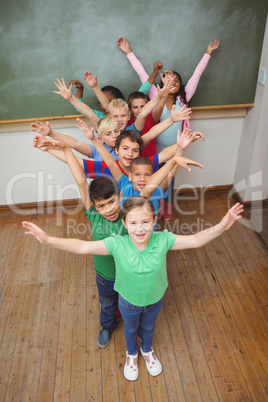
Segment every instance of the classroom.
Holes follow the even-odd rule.
[[[241,399],[257,401],[266,400],[268,384],[267,340],[268,192],[267,166],[268,94],[268,6],[266,0],[224,0],[220,2],[209,0],[166,0],[124,2],[120,0],[105,2],[59,0],[54,2],[4,0],[0,5],[2,46],[0,102],[0,130],[2,161],[0,211],[1,243],[0,291],[0,400],[86,400],[181,401],[210,400],[227,401]],[[150,75],[156,61],[161,61],[166,69],[178,71],[186,84],[211,41],[219,39],[219,48],[213,52],[191,102],[191,130],[204,133],[206,141],[197,141],[186,150],[184,156],[202,164],[204,169],[192,168],[191,173],[180,167],[175,179],[173,212],[170,220],[158,219],[159,229],[179,234],[194,233],[216,224],[235,202],[243,203],[245,212],[241,220],[219,239],[196,250],[170,251],[167,256],[168,286],[161,311],[156,323],[153,346],[163,365],[163,372],[155,378],[149,375],[143,362],[139,356],[139,379],[127,382],[123,374],[126,357],[123,319],[118,323],[106,348],[101,349],[96,342],[99,331],[99,304],[92,256],[71,254],[41,245],[30,236],[25,236],[21,221],[30,221],[54,236],[92,240],[91,226],[84,213],[78,186],[67,165],[33,147],[32,123],[49,121],[52,129],[84,142],[88,141],[77,125],[76,117],[91,125],[70,103],[55,93],[55,80],[64,78],[67,83],[75,79],[83,82],[85,70],[97,75],[99,86],[112,85],[120,88],[126,100],[130,93],[139,89],[141,82],[126,56],[116,45],[119,37],[127,38],[135,55]],[[83,101],[94,109],[101,110],[93,90],[85,82]]]

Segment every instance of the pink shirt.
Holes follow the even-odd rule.
[[[197,66],[193,74],[187,83],[185,87],[186,99],[188,103],[190,101],[195,92],[201,76],[203,72],[206,67],[211,56],[209,54],[205,53],[200,61]],[[132,66],[137,73],[142,83],[144,83],[149,77],[144,68],[140,62],[136,57],[132,51],[127,56]],[[157,88],[153,85],[149,91],[148,90],[148,95],[151,100],[157,93]],[[182,130],[189,127],[189,120],[182,121]],[[179,95],[177,98],[181,106],[184,105],[183,101]]]

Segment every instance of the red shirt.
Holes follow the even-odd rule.
[[[153,155],[156,154],[156,141],[154,138],[143,150],[140,156],[143,156],[148,157]],[[141,133],[141,136],[147,133],[153,126],[157,124],[154,120],[151,112],[147,117],[145,123],[144,127]],[[129,125],[135,122],[134,121],[133,116],[131,116],[128,122],[128,126]]]

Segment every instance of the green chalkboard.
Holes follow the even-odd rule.
[[[252,103],[254,98],[268,6],[267,0],[131,0],[1,0],[0,6],[1,24],[0,28],[1,42],[0,74],[1,79],[0,100],[0,120],[65,115],[71,115],[77,113],[67,101],[53,93],[56,78],[64,77],[67,83],[73,79],[82,80],[84,72],[88,70],[98,75],[99,86],[111,84],[120,88],[125,96],[139,88],[140,82],[125,56],[117,47],[116,42],[120,36],[127,37],[134,52],[141,61],[148,72],[152,71],[153,63],[157,60],[162,61],[165,68],[176,70],[182,75],[183,83],[187,82],[210,42],[216,38],[220,39],[220,47],[213,55],[203,75],[191,105],[200,106]],[[84,98],[86,103],[93,107],[97,105],[92,89],[86,86]]]

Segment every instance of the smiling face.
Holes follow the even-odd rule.
[[[137,142],[133,142],[129,139],[128,138],[124,138],[121,142],[116,152],[118,155],[118,161],[121,167],[127,171],[129,170],[129,167],[133,159],[139,156],[140,151],[140,147],[138,143]]]
[[[142,191],[146,184],[149,178],[152,176],[153,172],[152,167],[149,165],[144,165],[140,164],[142,165],[134,165],[131,170],[129,174],[129,179],[133,184],[133,188],[138,191]]]
[[[97,211],[106,219],[110,221],[116,221],[118,218],[121,210],[120,206],[121,196],[120,197],[116,195],[112,195],[111,197],[107,199],[103,199],[95,200],[94,202],[94,206]]]
[[[103,130],[100,137],[99,137],[101,141],[111,148],[115,148],[116,137],[117,138],[120,134],[120,130],[117,126],[110,129]]]
[[[133,209],[127,213],[125,220],[123,223],[126,228],[127,229],[132,242],[139,250],[143,250],[148,246],[150,236],[153,230],[153,228],[156,222],[156,218],[153,217],[152,212],[146,205],[142,205],[144,206],[139,206]]]
[[[134,99],[131,104],[130,109],[132,115],[134,120],[136,120],[136,119],[140,113],[143,107],[145,106],[146,102],[144,99],[140,98],[138,99]]]
[[[174,82],[172,88],[171,86],[170,94],[176,94],[180,89],[181,83],[180,79],[176,73],[174,73],[173,72],[172,77],[174,77]]]
[[[116,121],[121,132],[126,128],[130,115],[129,111],[125,108],[113,108],[111,111],[110,109],[109,116],[112,118]]]

